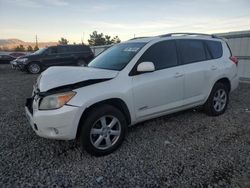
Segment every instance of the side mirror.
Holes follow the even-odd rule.
[[[137,67],[137,72],[139,73],[154,72],[155,71],[155,67],[153,63],[151,62],[141,62]]]

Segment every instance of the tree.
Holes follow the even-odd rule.
[[[39,49],[39,47],[37,45],[34,47],[34,51],[40,50]]]
[[[17,46],[14,50],[18,52],[24,52],[25,50],[24,46],[22,45],[18,45],[20,46]]]
[[[111,39],[111,36],[105,35],[105,44],[108,45],[112,44],[113,43]]]
[[[33,50],[32,46],[29,45],[27,48],[28,53],[29,52],[32,52]]]
[[[103,35],[103,33],[98,34],[97,31],[95,31],[91,34],[90,35],[90,39],[88,40],[89,44],[89,45],[94,46],[105,45],[105,41],[106,41]]]
[[[112,36],[106,35],[104,37],[103,33],[98,34],[98,33],[99,32],[95,31],[91,34],[90,35],[90,39],[88,41],[90,46],[108,45],[116,43],[120,43],[121,41],[118,36],[115,36],[112,40],[111,37]]]
[[[66,45],[70,42],[65,38],[61,37],[61,39],[57,42],[61,45]]]
[[[115,36],[112,40],[111,39],[112,43],[117,44],[115,43],[120,43],[121,41],[118,36]]]

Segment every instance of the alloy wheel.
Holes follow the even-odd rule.
[[[223,89],[219,89],[215,94],[213,100],[213,106],[215,111],[219,112],[223,111],[227,103],[227,95],[225,90]]]
[[[121,124],[119,120],[115,117],[110,115],[105,115],[107,116],[103,116],[94,123],[91,129],[90,136],[90,140],[92,145],[97,149],[104,150],[108,149],[114,145],[118,140],[121,134]]]
[[[34,74],[36,74],[40,72],[40,66],[37,64],[33,64],[29,65],[29,71]]]

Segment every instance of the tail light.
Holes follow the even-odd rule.
[[[231,59],[230,60],[237,65],[238,65],[238,61],[237,57],[233,56],[229,58]]]

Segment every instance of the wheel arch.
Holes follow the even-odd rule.
[[[231,91],[231,85],[230,80],[226,77],[224,77],[219,79],[213,84],[215,85],[217,83],[222,83],[227,87],[229,92]]]
[[[32,60],[28,62],[25,66],[26,71],[28,71],[28,66],[33,63],[36,63],[40,66],[41,70],[41,72],[44,68],[44,67],[41,62],[42,61],[36,60]]]
[[[229,93],[231,90],[231,83],[229,79],[230,78],[225,77],[221,77],[217,79],[216,79],[212,85],[210,87],[212,88],[209,88],[208,93],[208,95],[206,97],[204,102],[206,102],[208,99],[212,91],[214,86],[215,86],[216,83],[221,83],[225,84],[228,88]]]
[[[84,121],[90,112],[94,109],[101,106],[101,105],[106,104],[113,106],[120,110],[124,115],[126,119],[128,125],[131,124],[131,116],[128,108],[126,104],[122,99],[118,98],[109,98],[111,99],[107,99],[100,101],[99,101],[91,105],[87,108],[84,110],[82,114],[79,122],[78,125],[76,136],[76,138],[78,138],[81,130],[81,125]]]

